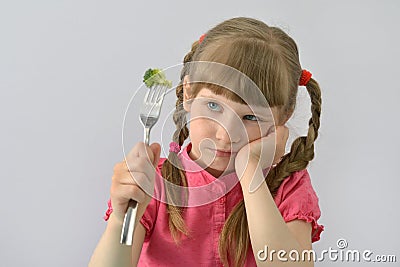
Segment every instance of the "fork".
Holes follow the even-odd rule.
[[[143,103],[140,110],[140,120],[144,128],[144,141],[146,145],[149,145],[149,140],[150,132],[152,128],[158,120],[160,114],[162,103],[168,86],[158,85],[150,87],[145,96]],[[131,199],[129,203],[128,209],[125,215],[122,229],[120,243],[128,246],[132,245],[134,228],[135,228],[137,209],[137,202]]]

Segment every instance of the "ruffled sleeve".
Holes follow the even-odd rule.
[[[110,198],[107,203],[108,207],[103,218],[106,221],[108,221],[110,216],[113,211],[111,200]]]
[[[309,174],[308,174],[307,170],[303,170],[294,173],[283,181],[275,197],[275,201],[286,223],[287,222],[298,219],[311,223],[312,227],[312,242],[319,241],[321,232],[325,229],[323,225],[318,224],[318,219],[320,218],[321,214],[318,202],[319,200],[312,186]]]

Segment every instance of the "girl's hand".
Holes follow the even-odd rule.
[[[285,151],[286,145],[289,135],[289,131],[287,127],[283,125],[284,126],[277,126],[276,129],[276,148],[273,164],[275,164],[279,163],[280,159],[285,155]]]
[[[151,199],[154,189],[155,171],[159,161],[161,148],[158,143],[153,143],[150,147],[141,142],[136,144],[132,150],[127,155],[124,161],[117,163],[114,167],[114,174],[112,178],[112,183],[110,192],[113,211],[112,215],[122,221],[127,210],[129,201],[132,199],[140,203],[137,213],[137,217],[140,219]]]
[[[289,134],[288,128],[285,126],[276,126],[276,131],[272,133],[267,136],[260,138],[249,143],[240,149],[236,157],[235,162],[235,170],[239,178],[244,174],[244,172],[248,167],[255,168],[265,169],[272,166],[274,164],[278,163],[282,156],[284,155],[285,151],[286,144]],[[241,178],[240,182],[247,182],[242,180]]]

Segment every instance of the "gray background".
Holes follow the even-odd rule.
[[[180,63],[193,41],[209,28],[225,19],[237,16],[250,16],[282,28],[296,40],[299,47],[303,67],[310,70],[323,89],[323,109],[320,136],[316,144],[316,158],[309,167],[313,185],[319,196],[322,215],[320,221],[326,228],[321,240],[313,245],[317,252],[330,247],[337,250],[336,241],[344,237],[348,243],[348,249],[371,250],[376,254],[396,254],[399,262],[400,232],[398,225],[399,177],[396,169],[399,159],[398,118],[399,76],[399,46],[400,5],[398,1],[190,1],[104,1],[100,0],[60,1],[16,1],[0,1],[0,162],[1,166],[0,207],[0,266],[86,266],[106,224],[102,218],[105,211],[114,164],[122,159],[122,122],[129,100],[140,85],[143,72],[149,67],[166,67]],[[142,131],[136,120],[127,131],[131,136],[129,146],[142,139]],[[362,264],[326,261],[316,266],[357,266]],[[301,118],[309,107],[300,103],[295,118]],[[299,130],[305,125],[292,119],[292,126]],[[159,133],[157,129],[152,140],[157,140]]]

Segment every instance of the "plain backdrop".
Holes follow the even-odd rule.
[[[86,266],[106,224],[102,218],[106,209],[114,164],[123,159],[122,132],[127,136],[125,145],[129,147],[142,140],[142,129],[135,117],[123,131],[123,120],[129,101],[142,83],[142,75],[148,67],[167,67],[180,63],[194,41],[211,27],[228,18],[239,16],[253,17],[283,29],[298,42],[302,67],[309,69],[322,88],[323,101],[320,134],[315,146],[316,158],[309,166],[313,185],[319,197],[322,214],[319,222],[326,226],[319,242],[314,243],[314,250],[337,249],[336,241],[344,237],[350,250],[371,250],[375,254],[395,254],[399,262],[400,235],[398,207],[400,182],[398,173],[400,145],[398,119],[400,40],[399,35],[400,5],[399,1],[210,1],[140,1],[66,0],[4,1],[0,1],[0,252],[0,266]],[[306,93],[299,88],[300,103],[292,122],[293,130],[307,125],[309,106]],[[324,260],[315,266],[360,266],[366,264]],[[159,140],[161,130],[157,128],[152,136],[153,141]],[[368,263],[372,266],[397,266],[398,262],[390,264]],[[165,123],[165,132],[172,132],[173,126]],[[168,138],[162,141],[164,147],[169,142]],[[174,103],[171,97],[166,105]]]

